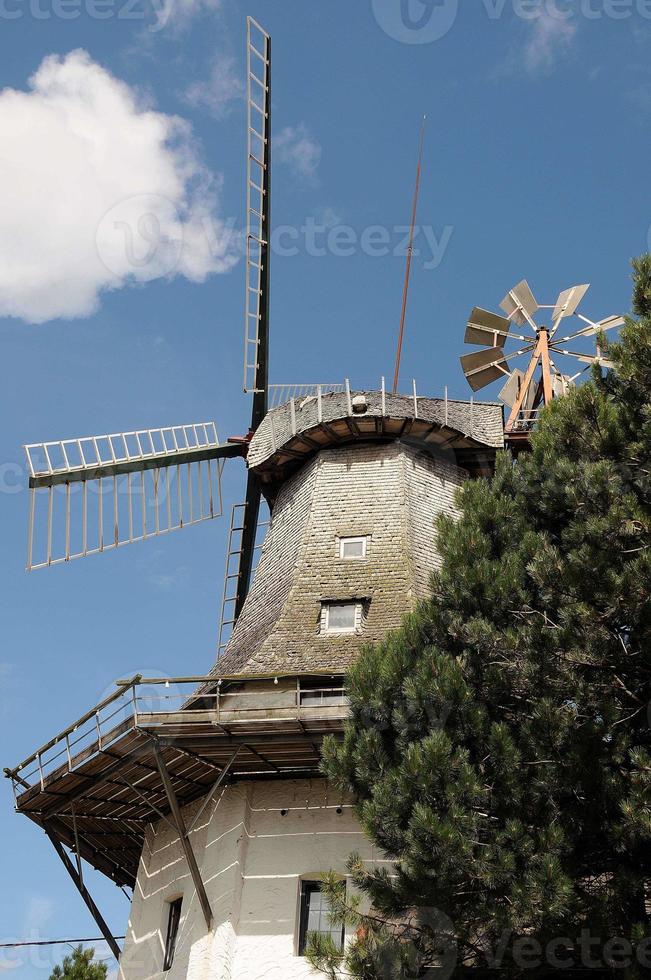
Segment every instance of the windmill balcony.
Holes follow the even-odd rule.
[[[5,775],[13,782],[16,809],[75,849],[94,866],[122,885],[133,886],[147,824],[167,812],[166,795],[155,760],[156,750],[162,753],[182,807],[206,795],[220,774],[228,773],[228,780],[289,778],[319,776],[320,743],[327,734],[341,734],[350,708],[341,676],[316,674],[311,676],[199,677],[144,679],[138,676],[118,684],[116,691]]]

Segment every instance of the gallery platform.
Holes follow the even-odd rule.
[[[134,886],[147,825],[170,815],[176,824],[174,810],[201,799],[208,805],[212,792],[225,780],[296,778],[320,775],[320,745],[325,735],[341,733],[350,711],[341,677],[318,675],[311,676],[143,678],[139,676],[118,683],[116,691],[5,775],[13,782],[16,809],[42,827],[55,846],[66,845],[119,885]]]

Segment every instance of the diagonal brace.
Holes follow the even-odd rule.
[[[191,833],[199,821],[227,774],[229,769],[239,753],[243,745],[238,745],[222,770],[217,780],[207,794],[200,808],[196,814],[189,828],[189,833]]]
[[[80,875],[60,842],[46,825],[44,830],[73,881],[116,959],[120,960],[121,950],[118,944],[87,889]]]
[[[189,840],[185,824],[168,770],[158,744],[154,742],[153,747],[155,758],[161,777],[178,835],[187,861],[208,929],[212,927],[213,915],[192,847]]]

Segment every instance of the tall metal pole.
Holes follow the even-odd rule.
[[[392,392],[397,393],[399,378],[407,305],[413,249],[413,244],[417,214],[422,168],[422,162],[426,119],[424,115],[421,128],[415,187],[413,202],[406,266],[397,349]]]

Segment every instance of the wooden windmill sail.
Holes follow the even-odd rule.
[[[507,437],[516,438],[518,434],[527,434],[534,425],[541,408],[555,397],[565,394],[592,365],[611,367],[611,363],[603,355],[598,344],[596,351],[576,351],[568,346],[622,326],[625,322],[622,316],[611,316],[595,322],[577,311],[589,288],[588,284],[575,286],[561,292],[554,305],[541,305],[535,298],[527,281],[523,280],[510,290],[500,305],[505,316],[476,307],[471,312],[465,334],[465,343],[484,348],[461,356],[461,366],[472,390],[477,391],[500,379],[506,379],[499,396],[510,409],[505,431]],[[565,374],[555,361],[557,357],[572,359],[582,365],[577,373]],[[565,320],[574,316],[583,324],[562,337],[558,333]],[[535,318],[543,310],[551,311],[551,325],[539,324]]]

